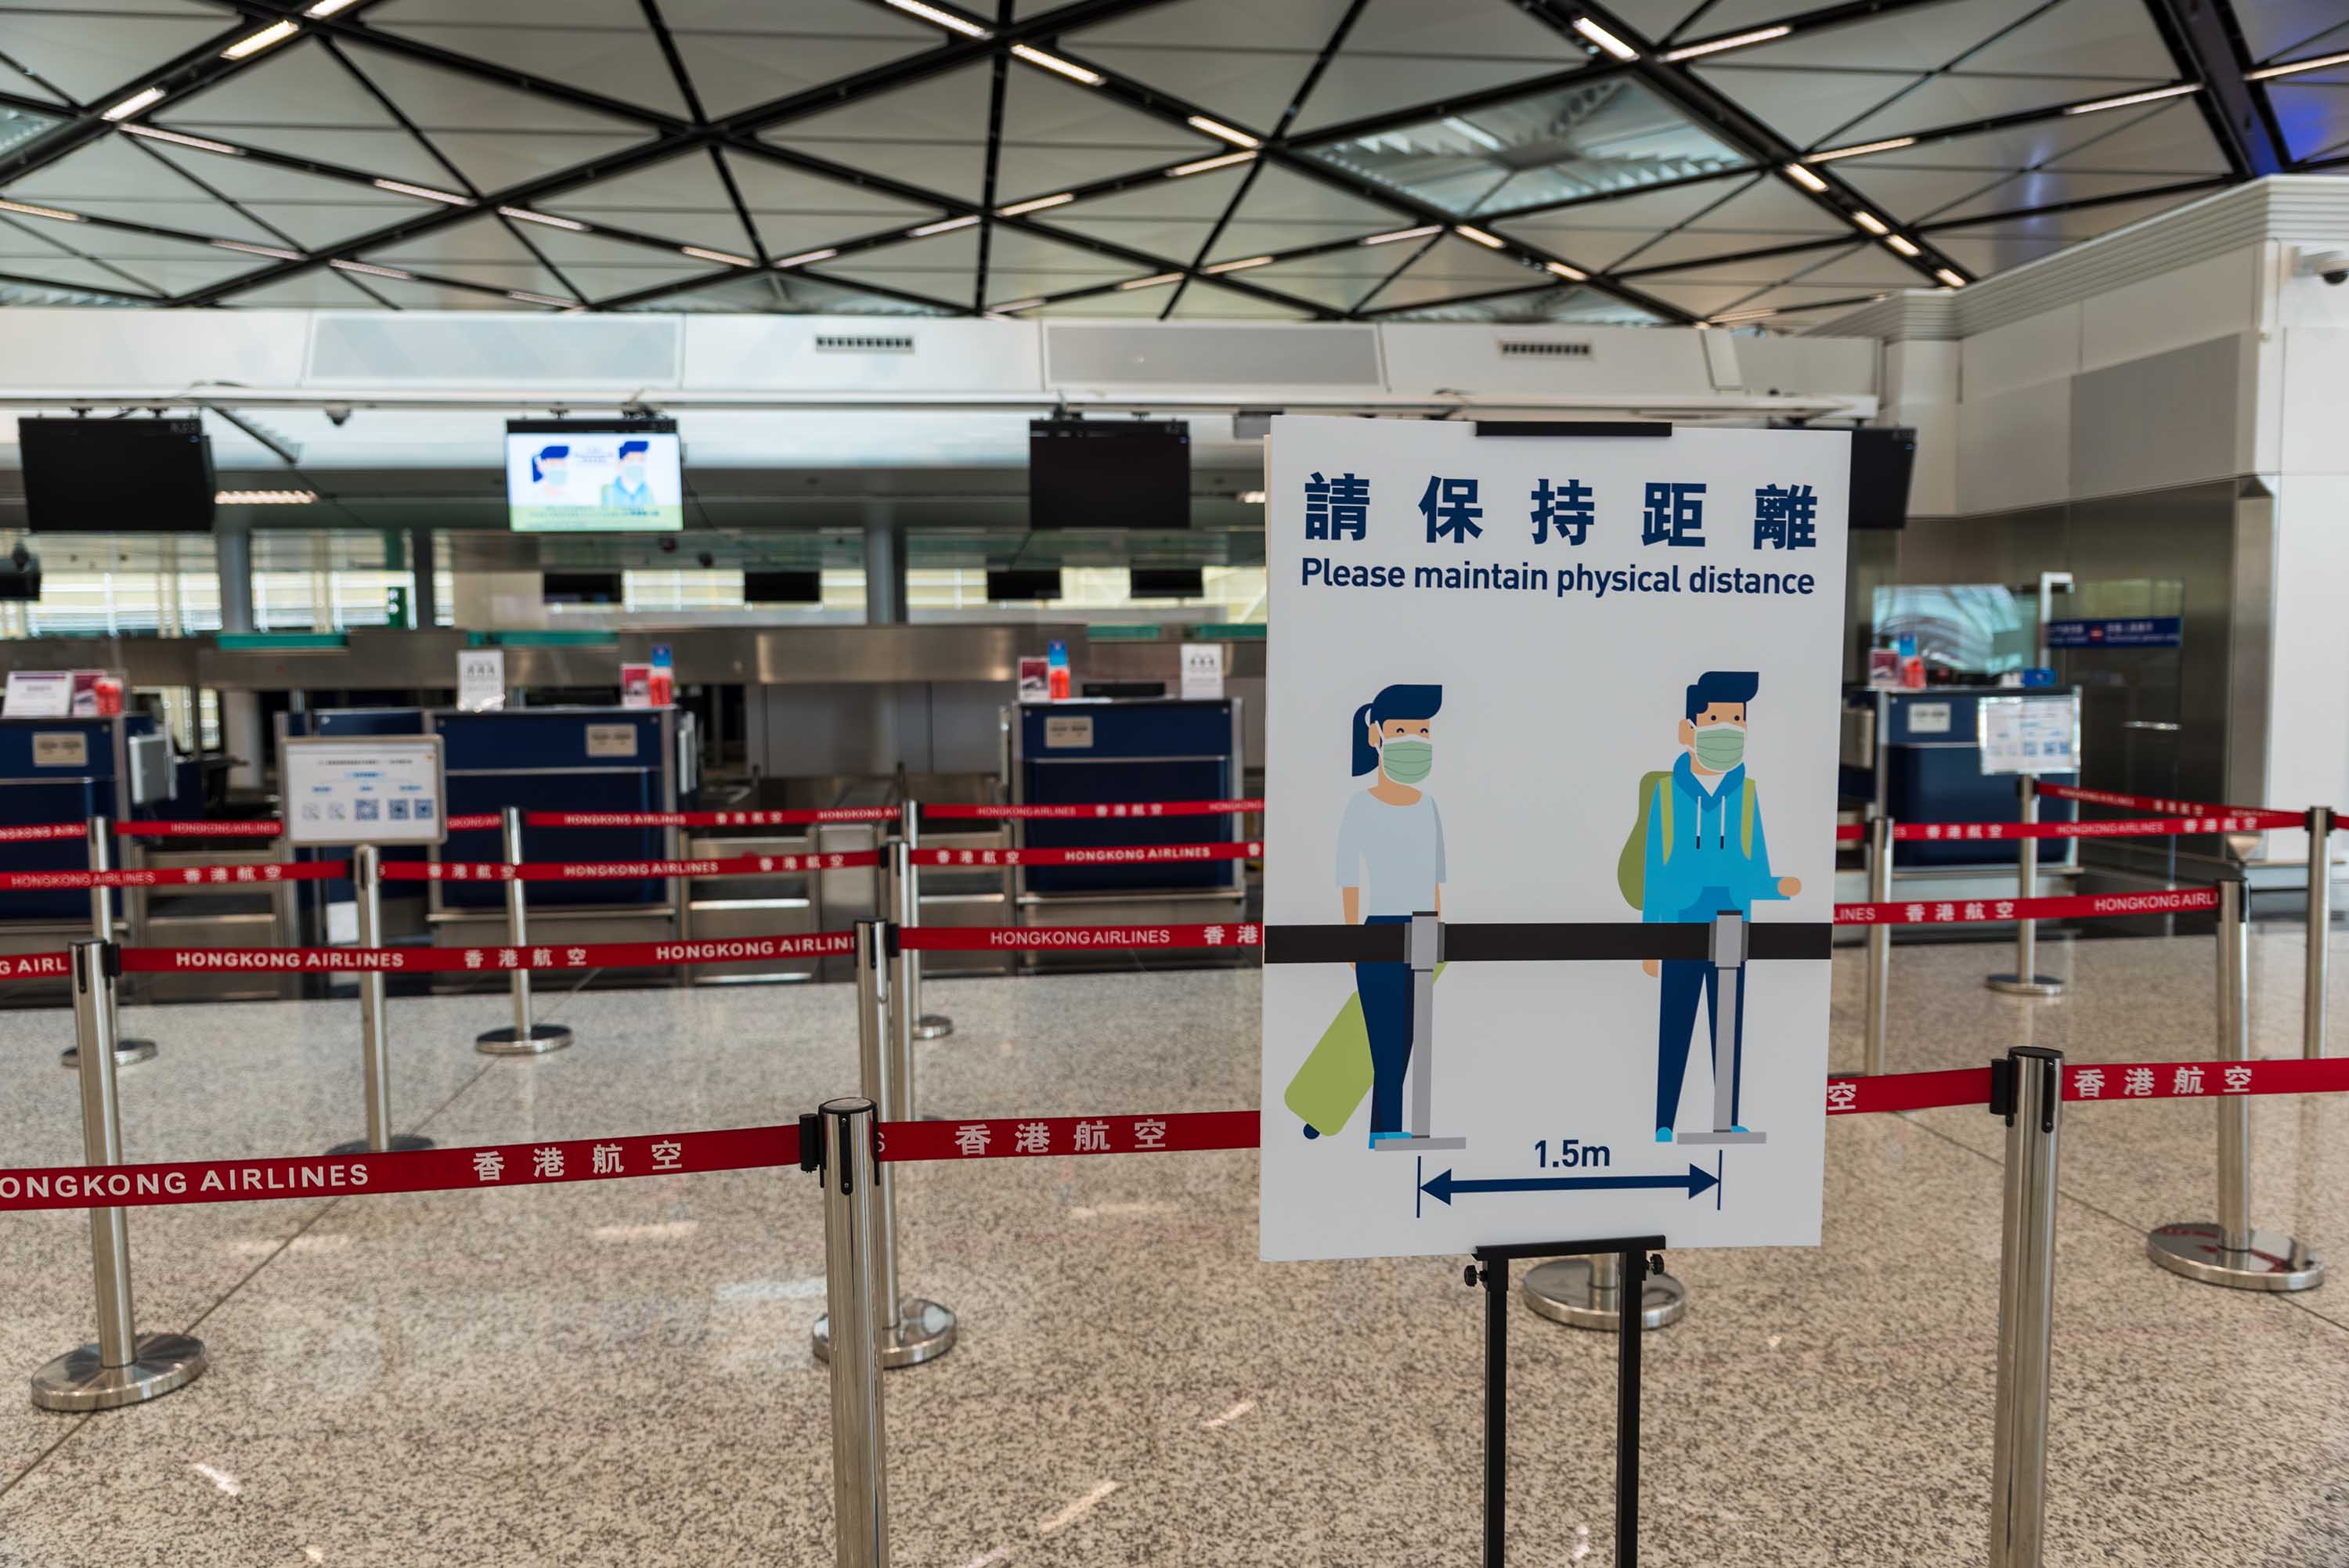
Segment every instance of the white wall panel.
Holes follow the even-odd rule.
[[[83,388],[150,388],[176,391],[227,380],[254,387],[286,387],[300,383],[310,312],[239,311],[104,311],[83,309],[11,309],[0,313],[0,363],[11,389]]]
[[[1910,485],[1909,511],[1915,517],[1946,517],[1958,512],[1958,392],[1961,346],[1947,341],[1916,340],[1885,346],[1883,380],[1887,407],[1883,422],[1916,428],[1918,443]]]
[[[2282,349],[2282,384],[2279,409],[2281,469],[2291,476],[2349,474],[2349,317],[2335,327],[2302,326],[2285,331]],[[2349,516],[2335,524],[2349,534]]]
[[[2072,386],[2060,380],[1958,406],[1957,512],[1994,511],[2060,501],[2071,497]]]
[[[2082,303],[2081,368],[2091,370],[2216,337],[2257,329],[2264,246],[2253,244],[2092,296]]]
[[[2342,609],[2342,590],[2349,582],[2349,473],[2291,475],[2277,484],[2267,802],[2281,808],[2349,799],[2349,624]],[[2292,846],[2277,835],[2276,853],[2305,855],[2304,838]]]
[[[1961,391],[1966,399],[1985,397],[2071,376],[2081,368],[2082,306],[2072,304],[1992,329],[1962,341]]]

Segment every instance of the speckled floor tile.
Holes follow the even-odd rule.
[[[191,1388],[146,1408],[76,1419],[0,1402],[0,1565],[819,1565],[831,1558],[828,1393],[807,1344],[823,1294],[817,1194],[782,1170],[526,1190],[141,1211],[132,1223],[143,1322],[202,1331],[216,1366]],[[1268,1266],[1255,1262],[1256,1155],[1230,1153],[901,1170],[902,1284],[956,1308],[964,1337],[943,1361],[886,1379],[895,1562],[925,1568],[1472,1563],[1481,1447],[1481,1303],[1450,1258]],[[2002,1130],[1978,1109],[1834,1123],[1821,1249],[1670,1253],[1692,1298],[1685,1321],[1647,1340],[1642,1559],[1666,1564],[1984,1563]],[[2048,1560],[2067,1565],[2349,1563],[2349,1493],[2336,1483],[2348,1438],[2349,1306],[2196,1287],[2145,1262],[2143,1228],[2209,1208],[2211,1127],[2207,1106],[2083,1107],[2065,1123]],[[393,1003],[398,1118],[453,1144],[771,1123],[855,1086],[854,997],[839,985],[581,993],[544,999],[579,1044],[542,1059],[482,1058],[470,1041],[504,1014],[495,996]],[[1257,1092],[1255,973],[1220,971],[935,980],[925,999],[957,1032],[918,1047],[919,1109],[949,1116],[1244,1106]],[[2047,944],[2072,991],[2056,1003],[2019,1003],[1980,986],[2005,949],[1922,943],[1896,951],[1895,1068],[1967,1066],[2030,1039],[2096,1061],[2204,1057],[2213,1038],[2209,938]],[[357,1098],[355,1008],[322,1003],[140,1010],[167,1055],[124,1078],[126,1141],[140,1159],[302,1151],[349,1134]],[[1614,1344],[1516,1311],[1511,1345],[1512,1562],[1566,1565],[1610,1560]],[[2255,1107],[2256,1212],[2326,1246],[2349,1230],[2349,1104],[2274,1099]],[[78,1214],[0,1216],[0,1276],[20,1284],[0,1325],[0,1369],[24,1372],[88,1330],[86,1233]],[[74,1157],[72,1078],[50,1066],[60,1015],[0,1014],[0,1103],[12,1165]],[[2256,1039],[2271,1055],[2298,1051],[2300,941],[2282,927],[2255,938]],[[1860,954],[1837,959],[1835,1063],[1857,1065]]]

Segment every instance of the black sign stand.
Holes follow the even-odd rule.
[[[1510,1264],[1515,1260],[1614,1253],[1619,1255],[1618,1312],[1620,1322],[1618,1387],[1615,1563],[1618,1568],[1635,1568],[1637,1556],[1640,1372],[1643,1288],[1650,1273],[1662,1273],[1661,1235],[1577,1242],[1479,1245],[1464,1275],[1471,1288],[1482,1284],[1485,1294],[1485,1512],[1483,1562],[1485,1568],[1502,1568],[1505,1563],[1507,1457],[1506,1401],[1507,1298],[1511,1287]]]

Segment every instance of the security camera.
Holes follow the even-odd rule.
[[[346,404],[325,405],[324,412],[333,425],[338,428],[347,423],[353,413],[352,406]]]
[[[699,567],[705,570],[714,568],[714,552],[708,551],[701,551],[697,556],[697,561]]]
[[[2330,285],[2338,286],[2349,282],[2349,251],[2314,251],[2302,249],[2296,253],[2294,271],[2300,275],[2315,275]]]

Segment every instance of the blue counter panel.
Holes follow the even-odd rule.
[[[1019,709],[1022,800],[1043,804],[1229,799],[1240,793],[1240,761],[1234,754],[1234,709],[1228,701],[1139,701],[1026,706]],[[1236,861],[1190,864],[1029,868],[1023,874],[1028,890],[1040,892],[1146,893],[1172,891],[1230,891],[1244,886],[1245,865]],[[1029,820],[1023,824],[1025,843],[1039,849],[1229,841],[1242,830],[1236,815]],[[1050,744],[1072,738],[1069,719],[1090,719],[1091,733],[1082,745]]]

